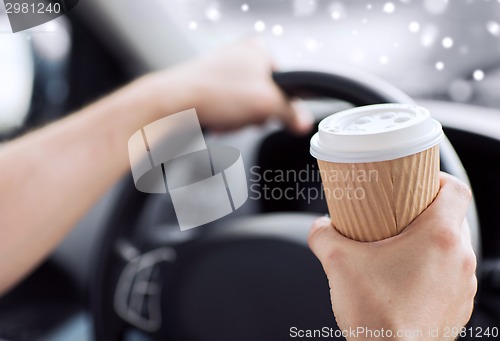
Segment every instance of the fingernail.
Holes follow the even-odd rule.
[[[299,100],[293,100],[292,105],[296,111],[298,115],[298,118],[301,124],[305,124],[308,125],[313,123],[314,121],[314,117],[310,110],[308,108],[303,101]]]
[[[303,114],[302,112],[298,112],[297,115],[297,129],[296,129],[299,134],[306,134],[310,132],[312,130],[314,121],[309,119],[307,114]]]
[[[328,225],[330,221],[329,217],[325,216],[324,216],[315,220],[314,225],[320,227],[320,226],[324,226]]]

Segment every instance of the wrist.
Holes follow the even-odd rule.
[[[136,81],[140,99],[148,109],[148,115],[151,122],[166,116],[191,108],[196,107],[196,84],[180,76],[183,74],[169,70],[150,74],[143,76]]]

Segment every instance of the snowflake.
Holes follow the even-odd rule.
[[[322,43],[314,39],[310,38],[309,38],[304,41],[304,46],[306,49],[307,50],[311,52],[315,52],[319,50],[322,46]]]
[[[333,20],[338,20],[346,16],[345,9],[344,5],[341,3],[332,3],[329,8],[330,14]]]
[[[479,69],[478,69],[473,72],[473,77],[475,81],[482,81],[484,79],[485,75],[483,71]]]
[[[294,0],[293,3],[293,12],[295,16],[307,16],[312,14],[316,11],[317,5],[316,1],[314,0]]]
[[[208,20],[215,22],[221,19],[221,14],[218,8],[214,6],[210,6],[212,7],[208,7],[205,12],[205,16],[206,16]]]
[[[443,37],[442,43],[443,47],[447,49],[451,48],[454,44],[454,43],[453,39],[449,37],[445,37],[444,39]]]
[[[394,13],[394,12],[396,8],[393,2],[388,2],[384,4],[383,11],[386,13],[390,14]]]
[[[434,14],[441,14],[446,11],[446,10],[448,6],[448,0],[424,0],[424,7],[429,13]]]
[[[495,36],[496,36],[500,35],[500,26],[497,22],[493,21],[489,21],[486,26],[489,33]]]
[[[420,24],[418,22],[414,21],[410,23],[408,27],[410,31],[410,32],[415,33],[419,32],[420,30]]]
[[[429,25],[424,28],[424,29],[421,36],[421,42],[424,47],[429,47],[433,45],[435,41],[439,31],[437,27],[433,25]]]
[[[259,20],[260,21],[256,21],[254,25],[254,29],[258,32],[263,32],[265,30],[266,26],[266,25],[263,21]]]
[[[274,25],[272,29],[272,33],[276,36],[281,36],[283,34],[284,30],[282,26],[280,25]]]

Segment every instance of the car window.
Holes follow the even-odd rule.
[[[22,125],[27,116],[31,101],[34,76],[34,63],[30,41],[27,40],[25,35],[17,35],[11,34],[10,28],[7,17],[2,9],[0,9],[0,133],[8,131]],[[3,7],[3,1],[1,7]]]
[[[471,101],[480,97],[483,102],[492,97],[481,95],[488,87],[476,83],[500,79],[495,72],[500,56],[500,2],[491,0],[443,0],[341,1],[301,0],[286,1],[274,0],[246,0],[241,1],[225,0],[170,0],[162,2],[168,11],[176,14],[172,17],[200,46],[211,47],[252,34],[260,36],[272,50],[279,65],[286,67],[301,65],[329,67],[333,65],[343,65],[368,71],[381,76],[416,97],[446,98],[457,101]]]

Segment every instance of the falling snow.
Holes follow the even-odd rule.
[[[330,14],[332,19],[334,20],[338,20],[346,16],[346,11],[344,5],[341,3],[332,3],[329,8]]]
[[[469,48],[460,41],[455,42],[452,37],[444,35],[436,24],[440,19],[420,21],[409,21],[406,28],[419,39],[421,46],[428,48],[436,45],[445,49],[453,49],[462,55],[469,54]],[[469,101],[472,91],[471,82],[462,79],[453,81],[448,88],[448,93],[451,98],[458,101]],[[409,9],[402,4],[415,4],[416,0],[394,0],[381,2],[374,7],[371,2],[365,5],[367,12],[373,9],[382,10],[382,14],[393,14],[398,10],[397,5],[402,9]],[[310,16],[317,12],[319,0],[293,0],[291,9],[295,16]],[[421,5],[428,14],[435,15],[441,15],[447,11],[451,2],[450,0],[423,0]],[[263,20],[256,20],[253,25],[253,29],[259,33],[267,31],[276,37],[282,36],[285,31],[282,25],[271,23],[266,24]],[[223,19],[224,7],[221,12],[220,3],[213,0],[207,8],[201,8],[201,12],[208,21],[217,22]],[[347,17],[347,5],[339,0],[334,1],[327,7],[326,14],[334,20],[340,20]],[[484,35],[489,35],[500,38],[500,21],[487,20],[482,24]],[[353,50],[351,54],[351,60],[355,62],[366,62],[370,57],[372,61],[377,61],[377,54],[370,55],[362,50]],[[303,40],[303,48],[309,52],[317,52],[324,45],[313,36]],[[362,15],[357,21],[359,27],[351,27],[351,34],[363,36],[368,26],[362,26],[362,31],[359,30],[361,24],[366,25],[369,20]],[[391,52],[387,50],[378,51],[378,62],[382,65],[388,65],[390,60]],[[202,21],[191,20],[187,22],[186,29],[199,32]],[[433,63],[435,70],[440,71],[444,70],[449,61],[444,58]],[[479,82],[485,78],[484,70],[476,69],[471,75],[473,80]],[[244,12],[250,12],[250,7],[248,3],[242,3],[239,8]],[[401,49],[399,42],[393,40],[387,46]],[[298,52],[297,56],[301,58],[302,54]],[[432,67],[432,61],[429,66]]]
[[[281,36],[283,34],[284,30],[282,26],[280,25],[274,25],[272,29],[272,33],[276,36]]]
[[[473,77],[475,81],[482,81],[484,79],[485,75],[483,71],[478,69],[473,72]]]
[[[311,15],[316,11],[317,5],[316,0],[294,0],[293,3],[293,12],[295,16],[307,16]]]
[[[424,7],[428,13],[433,14],[441,14],[445,12],[448,6],[449,1],[447,0],[424,0]]]
[[[322,47],[322,43],[312,38],[309,38],[304,41],[304,48],[310,52],[316,52]]]
[[[500,35],[500,26],[497,22],[493,21],[489,21],[486,26],[489,33],[495,36],[496,36]]]
[[[419,32],[420,30],[420,24],[418,22],[414,21],[410,23],[408,27],[410,31],[410,32],[415,33]]]
[[[205,14],[206,18],[211,21],[215,22],[220,20],[221,16],[221,14],[218,8],[214,6],[211,6],[206,9]]]
[[[394,13],[394,12],[396,8],[393,2],[388,2],[384,4],[383,11],[386,13],[390,14]]]
[[[429,25],[424,28],[424,29],[421,36],[421,44],[425,47],[429,47],[433,45],[435,41],[439,31],[437,27],[433,25]]]
[[[452,46],[453,48],[454,43],[453,39],[449,37],[444,37],[446,38],[443,38],[442,42],[442,46],[447,49],[451,48]]]
[[[258,32],[263,32],[265,30],[266,26],[266,24],[262,21],[258,20],[260,21],[256,21],[254,25],[254,29]]]

